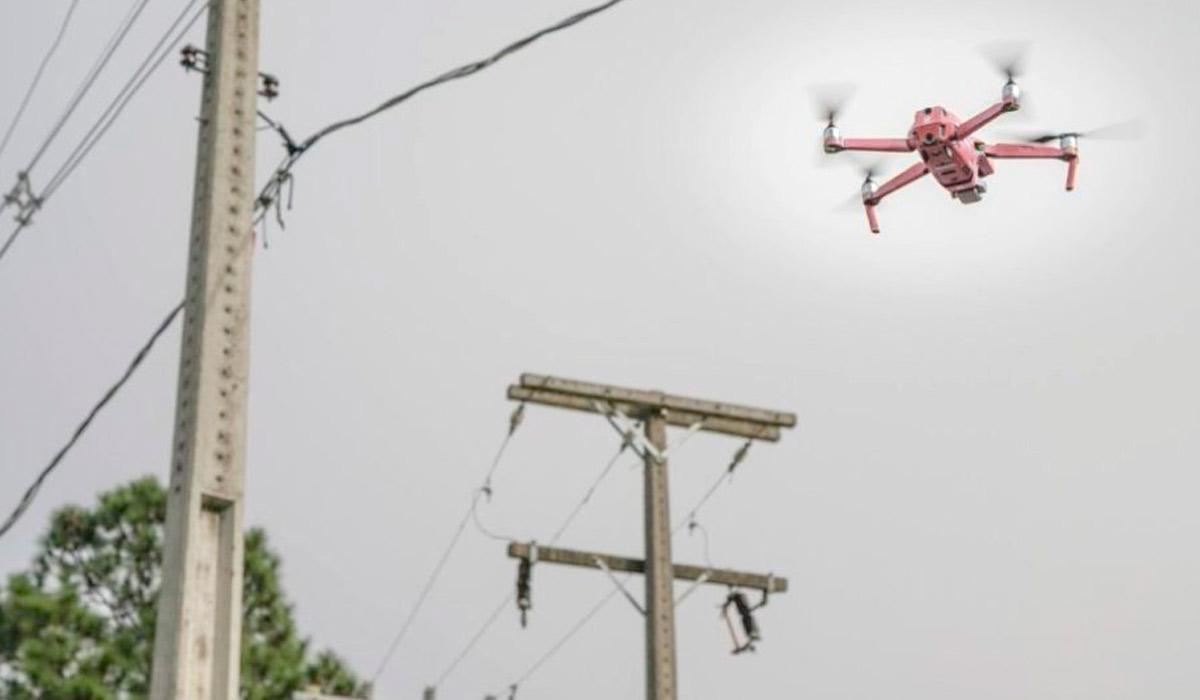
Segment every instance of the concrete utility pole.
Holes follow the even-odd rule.
[[[210,0],[207,33],[208,62],[203,85],[186,291],[186,306],[164,545],[163,579],[158,611],[150,694],[151,700],[236,700],[239,696],[243,550],[243,485],[248,367],[251,260],[253,252],[252,217],[254,211],[256,108],[258,88],[259,0]]]
[[[627,430],[631,418],[644,421],[645,437],[636,441],[644,457],[645,561],[622,559],[604,555],[538,548],[536,555],[530,550],[510,549],[510,556],[525,558],[536,556],[537,561],[553,561],[557,554],[566,563],[612,570],[645,572],[645,603],[648,700],[677,700],[677,682],[673,582],[686,567],[675,567],[672,562],[667,463],[667,425],[672,425],[760,440],[778,441],[781,428],[794,427],[797,418],[793,414],[646,391],[529,374],[523,374],[518,385],[508,387],[508,399],[603,414],[620,430]],[[761,577],[758,587],[765,591],[786,589],[786,580]],[[754,575],[726,572],[747,581]]]

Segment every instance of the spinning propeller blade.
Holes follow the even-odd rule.
[[[1145,120],[1140,118],[1134,118],[1096,128],[1091,130],[1079,132],[1040,133],[1035,134],[1021,133],[1010,134],[1009,138],[1013,138],[1033,143],[1046,144],[1070,136],[1081,138],[1103,140],[1124,141],[1137,140],[1144,137],[1148,129]]]
[[[998,42],[980,46],[979,52],[995,69],[1005,77],[1008,82],[1014,82],[1016,78],[1025,74],[1029,42]]]
[[[882,172],[883,161],[879,159],[869,160],[854,152],[842,152],[827,160],[840,160],[853,166],[863,177],[862,185],[874,180]],[[833,211],[840,212],[847,212],[860,210],[863,202],[861,190],[833,207]]]
[[[837,118],[856,91],[856,86],[849,83],[836,83],[813,86],[809,88],[817,109],[817,114],[819,119],[829,124],[834,124]]]

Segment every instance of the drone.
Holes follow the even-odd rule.
[[[875,181],[876,167],[863,167],[865,178],[861,187],[861,199],[872,234],[879,234],[880,228],[876,208],[885,197],[930,174],[953,198],[964,204],[979,203],[988,189],[984,179],[994,174],[993,159],[1024,159],[1057,160],[1067,163],[1065,191],[1073,191],[1076,186],[1079,158],[1078,140],[1082,137],[1128,138],[1137,127],[1132,121],[1087,132],[1052,133],[1026,137],[1026,144],[987,143],[975,137],[978,132],[1005,114],[1021,109],[1021,89],[1016,81],[1022,60],[1018,55],[996,60],[997,66],[1006,78],[998,101],[965,121],[942,106],[932,106],[917,110],[906,138],[844,138],[835,120],[842,106],[826,100],[821,117],[827,121],[822,137],[824,153],[831,154],[846,152],[903,153],[917,152],[921,160],[880,185]]]

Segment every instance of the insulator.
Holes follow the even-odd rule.
[[[745,595],[738,590],[730,594],[730,599],[736,608],[742,624],[742,626],[747,638],[751,642],[761,641],[761,634],[755,618],[753,614],[753,609],[747,600]]]
[[[527,612],[532,608],[531,591],[531,578],[532,562],[528,559],[521,559],[519,565],[517,581],[517,605],[520,612],[521,624],[524,629],[527,623]]]

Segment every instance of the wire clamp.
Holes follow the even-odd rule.
[[[13,205],[17,206],[17,213],[14,218],[22,226],[28,226],[32,221],[32,217],[42,207],[42,199],[35,195],[27,172],[18,172],[17,182],[9,193],[5,194],[3,200],[4,206]]]

